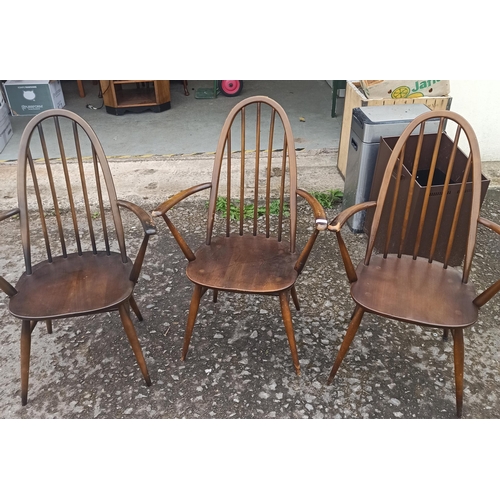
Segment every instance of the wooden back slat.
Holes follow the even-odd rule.
[[[109,256],[110,252],[110,247],[105,214],[100,177],[97,156],[96,150],[92,144],[92,156],[94,168],[96,187],[98,196],[99,204],[99,209],[102,227],[103,232],[103,236],[105,243],[106,252]]]
[[[413,253],[413,258],[416,259],[420,248],[421,241],[424,225],[426,218],[432,184],[436,167],[442,135],[444,123],[444,118],[441,117],[434,147],[431,164],[430,166],[428,180],[425,192],[422,209],[421,211],[419,225]]]
[[[388,228],[385,247],[384,252],[384,257],[386,257],[388,253],[389,244],[391,239],[394,221],[398,199],[401,181],[403,161],[404,159],[405,148],[403,147],[400,154],[396,169],[396,176],[395,187],[393,197],[391,210],[389,218]]]
[[[267,152],[268,152],[267,161],[267,166],[266,170],[267,174],[266,179],[266,211],[265,215],[266,219],[266,237],[269,238],[270,234],[270,207],[271,185],[272,156],[273,142],[274,136],[275,118],[276,112],[273,108],[271,111],[271,118],[269,130],[269,136]]]
[[[283,155],[282,160],[280,192],[279,203],[278,226],[278,241],[282,241],[283,223],[284,202],[285,186],[287,155],[287,151],[288,145],[285,136],[283,147]]]
[[[251,226],[249,230],[256,237],[259,230],[267,237],[271,237],[271,207],[271,199],[274,182],[280,191],[277,195],[280,205],[277,232],[278,240],[282,240],[284,218],[283,213],[289,190],[290,202],[290,248],[295,248],[296,221],[296,161],[293,137],[289,121],[283,108],[272,99],[261,95],[244,99],[233,108],[226,119],[221,132],[215,156],[212,178],[212,188],[209,201],[206,244],[210,245],[213,231],[220,178],[222,167],[230,164],[231,151],[239,151],[233,141],[241,135],[241,156],[239,172],[239,220],[236,224],[237,232],[242,236],[244,231],[245,203],[245,189],[253,189],[252,197],[253,205]],[[273,172],[274,151],[282,151],[283,157],[281,161],[281,178]],[[227,188],[228,194],[232,184],[237,185],[236,170],[229,175]],[[251,129],[255,131],[255,149],[248,145],[249,139],[246,135]],[[259,214],[264,204],[266,214],[261,226],[258,222]],[[262,162],[267,162],[261,166],[261,141],[267,141],[267,153],[262,152]],[[230,232],[228,215],[226,214],[225,233],[228,237]],[[283,150],[276,149],[275,142],[281,142],[281,134],[283,134]],[[242,128],[239,134],[230,134],[233,126]],[[255,153],[255,160],[253,164],[245,158],[247,154],[252,157]],[[246,177],[254,184],[250,186],[245,183]],[[255,167],[254,173],[246,170]],[[261,205],[259,210],[259,200]]]
[[[43,128],[41,124],[37,126],[44,159],[45,163],[53,201],[53,206],[56,218],[62,254],[65,257],[67,257],[67,253],[65,240],[58,200],[51,167],[50,158],[47,150],[47,146],[44,135]]]
[[[73,121],[73,129],[75,141],[75,145],[77,154],[77,158],[79,170],[83,196],[84,200],[85,210],[93,254],[97,254],[97,249],[95,236],[92,219],[90,204],[88,195],[86,179],[85,174],[78,130],[77,124]]]
[[[40,191],[37,178],[34,164],[31,153],[32,152],[28,151],[28,160],[33,183],[37,200],[37,204],[39,211],[40,221],[45,244],[46,248],[47,258],[49,262],[53,262],[49,238],[43,205],[43,202],[40,195]]]
[[[477,224],[481,202],[481,160],[476,136],[470,124],[458,114],[450,111],[440,110],[425,113],[411,122],[392,147],[378,192],[377,203],[371,224],[364,263],[369,265],[379,230],[387,229],[387,237],[383,241],[384,256],[388,256],[390,233],[398,236],[395,253],[400,257],[406,252],[416,259],[422,247],[424,234],[429,238],[423,251],[428,253],[429,262],[435,261],[438,244],[441,249],[440,260],[447,268],[460,224],[465,224],[466,243],[464,253],[462,281],[467,282],[471,267],[476,237]],[[416,199],[417,172],[420,168],[428,174],[427,186],[422,186],[421,198]],[[427,121],[439,119],[439,124],[435,133],[426,135],[424,128]],[[456,123],[457,129],[453,136],[444,133],[446,123]],[[459,141],[467,140],[470,151],[468,157],[459,149]],[[470,182],[472,186],[471,200],[465,203],[465,196]],[[403,177],[411,183],[402,190],[399,183]],[[439,182],[433,184],[434,173],[439,169]],[[418,137],[410,138],[417,127],[421,127]],[[403,215],[397,218],[400,227],[393,227],[399,210]],[[405,174],[401,175],[402,169],[411,171],[411,179]],[[388,196],[390,186],[395,197]],[[407,148],[410,139],[412,146]],[[407,240],[411,236],[416,240]]]
[[[260,149],[260,139],[261,111],[261,104],[259,101],[257,104],[256,135],[255,160],[255,173],[254,196],[254,210],[253,235],[255,236],[257,233],[258,205],[259,183],[259,171]]]
[[[231,228],[230,210],[231,202],[231,167],[232,169],[231,160],[231,131],[229,131],[227,138],[227,146],[226,144],[227,152],[227,179],[226,198],[227,202],[226,213],[226,236],[229,236]]]
[[[242,108],[240,113],[241,115],[241,148],[240,171],[240,199],[239,197],[240,209],[239,232],[240,236],[243,235],[244,211],[244,204],[245,198],[244,194],[245,190],[245,149],[246,145],[245,128],[245,108]]]
[[[461,127],[457,126],[455,137],[453,144],[452,150],[448,164],[439,206],[431,247],[429,258],[429,262],[433,261],[438,239],[445,208],[451,176],[458,148],[458,144],[460,137]],[[448,247],[451,253],[451,249],[454,238],[454,234],[455,232],[452,226],[448,243]],[[444,263],[446,268],[449,257],[448,251]],[[459,212],[455,215],[458,223],[458,218]]]
[[[65,152],[61,131],[59,120],[57,116],[55,116],[54,119],[59,150],[62,163],[68,197],[68,201],[69,200],[73,226],[75,234],[75,239],[77,246],[77,251],[79,255],[82,255],[82,250],[78,226],[72,189],[71,184]]]
[[[445,256],[444,263],[444,267],[446,268],[448,264],[450,254],[455,237],[459,217],[462,206],[467,182],[470,174],[470,170],[472,163],[472,157],[473,156],[469,155],[464,175],[462,180],[459,194],[455,209],[453,220]]]

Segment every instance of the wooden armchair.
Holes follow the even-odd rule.
[[[462,416],[464,355],[463,329],[476,323],[479,309],[499,291],[500,280],[476,297],[474,286],[469,280],[476,239],[477,224],[480,223],[500,234],[500,226],[480,217],[481,189],[482,182],[480,153],[476,137],[469,123],[457,114],[449,111],[433,111],[422,115],[411,122],[396,143],[389,158],[376,201],[369,201],[346,209],[331,222],[327,229],[336,233],[340,250],[351,287],[351,294],[356,305],[347,331],[328,379],[331,383],[356,333],[365,312],[413,324],[442,329],[446,339],[450,330],[453,337],[457,416]],[[369,238],[364,261],[354,268],[340,231],[347,220],[356,212],[365,209],[375,210],[369,231]],[[416,203],[417,177],[422,170],[427,171],[429,180],[423,187],[425,192],[420,204]],[[451,267],[449,263],[451,255],[461,246],[464,250],[461,257],[462,269]],[[436,118],[440,121],[437,134],[425,134],[425,123]],[[378,234],[384,234],[385,243],[380,255],[373,251]],[[432,192],[432,181],[439,166],[443,183]],[[406,167],[411,177],[410,185],[403,189],[401,180],[405,178]],[[443,134],[445,124],[456,128],[453,135]],[[421,257],[423,241],[427,238],[430,243]],[[464,154],[458,146],[461,139],[468,152]],[[458,236],[461,231],[465,234],[463,243]],[[419,134],[415,137],[410,135],[414,130]],[[442,255],[443,259],[437,260],[435,255]],[[465,159],[459,163],[460,154]],[[432,202],[436,210],[430,209]]]
[[[133,296],[134,287],[139,277],[149,238],[156,233],[156,227],[149,214],[135,204],[117,199],[109,166],[98,138],[86,122],[71,111],[60,109],[45,111],[36,116],[28,123],[21,138],[18,167],[18,208],[0,214],[0,221],[19,214],[24,258],[26,270],[14,287],[0,276],[0,288],[10,297],[9,304],[10,312],[22,320],[21,339],[21,397],[23,405],[27,404],[31,335],[38,321],[45,321],[50,334],[53,320],[118,310],[127,336],[147,385],[151,382],[136,332],[129,313],[130,306],[138,318],[142,317]],[[141,221],[144,232],[143,242],[133,263],[127,254],[120,208],[131,210]],[[43,249],[32,248],[33,234],[37,226],[43,236],[46,258],[42,257]],[[91,162],[84,162],[84,154],[88,150]],[[83,207],[84,217],[79,217],[78,207]],[[68,162],[68,157],[77,157],[77,163]],[[42,157],[41,163],[34,160],[39,152]]]
[[[283,108],[269,97],[257,96],[244,99],[232,109],[223,125],[215,156],[212,181],[182,191],[158,206],[153,215],[164,219],[188,261],[186,275],[195,284],[189,312],[181,360],[186,357],[201,298],[208,289],[213,289],[215,302],[219,291],[279,296],[282,315],[296,372],[301,374],[289,305],[290,294],[298,311],[299,307],[295,283],[305,264],[319,231],[327,228],[324,210],[314,197],[297,187],[296,157],[291,126]],[[184,198],[206,189],[210,189],[206,242],[196,252],[192,251],[168,216],[168,211]],[[303,250],[298,254],[296,247],[297,194],[305,199],[311,207],[316,218],[316,226]],[[220,195],[226,196],[225,234],[213,236],[217,200]],[[254,200],[250,223],[245,222],[245,198],[247,194]],[[238,200],[233,210],[234,224],[229,206],[233,197]],[[277,215],[270,215],[270,207],[277,204]],[[272,202],[271,194],[274,189],[278,192],[277,199]],[[288,216],[285,203],[289,203]],[[259,218],[260,210],[265,213]]]

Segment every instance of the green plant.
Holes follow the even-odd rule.
[[[216,200],[216,211],[225,217],[227,213],[227,197],[218,196]],[[232,203],[230,203],[229,209],[230,219],[235,220],[239,219],[240,215],[240,207]],[[251,219],[254,215],[254,204],[247,204],[243,206],[243,215],[244,219]],[[270,214],[275,215],[279,214],[280,200],[271,200],[269,208]],[[265,214],[265,206],[257,206],[257,215],[260,216]],[[283,216],[289,216],[289,206],[285,202],[283,209]]]
[[[311,195],[316,198],[323,207],[327,209],[333,208],[334,204],[339,203],[343,198],[343,192],[339,189],[333,189],[335,190],[330,190],[322,192],[311,192]]]

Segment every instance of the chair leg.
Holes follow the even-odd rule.
[[[291,293],[292,299],[294,303],[295,307],[297,311],[300,311],[300,306],[295,286],[294,284],[291,289]]]
[[[296,345],[291,314],[289,306],[289,298],[287,290],[279,293],[282,316],[284,324],[288,339],[293,362],[297,375],[300,375],[300,365]]]
[[[134,297],[133,294],[129,297],[130,306],[138,319],[139,321],[143,321],[143,318],[141,313],[138,307]]]
[[[218,291],[219,290],[215,289],[213,291],[213,302],[216,303],[217,303],[218,297]]]
[[[127,335],[130,344],[132,348],[147,386],[151,386],[151,381],[146,364],[138,338],[128,310],[128,303],[121,303],[119,306],[119,312],[123,326]]]
[[[443,340],[447,341],[448,339],[449,334],[449,330],[448,328],[444,328],[443,331]]]
[[[22,320],[21,339],[21,394],[22,404],[24,407],[27,403],[28,386],[29,376],[30,353],[31,347],[31,333],[32,329],[29,320]]]
[[[52,321],[50,320],[46,320],[47,333],[50,334],[54,333],[53,332],[52,325]]]
[[[457,417],[462,417],[463,400],[463,383],[464,361],[464,352],[463,329],[458,328],[452,329],[452,333],[454,342],[454,360],[455,374],[456,396]]]
[[[196,284],[194,290],[190,306],[188,320],[185,333],[183,348],[181,358],[182,361],[184,361],[186,357],[188,351],[191,338],[201,298],[203,294],[203,288],[199,285]]]
[[[358,329],[363,316],[365,310],[360,306],[356,305],[352,318],[345,336],[338,353],[329,377],[327,382],[327,386],[331,384],[335,375],[347,352]]]

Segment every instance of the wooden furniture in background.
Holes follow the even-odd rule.
[[[423,97],[408,99],[368,99],[363,93],[358,82],[347,81],[346,84],[343,115],[342,120],[341,131],[338,154],[338,161],[337,165],[341,174],[345,179],[351,130],[352,116],[352,112],[354,108],[368,106],[372,106],[412,104],[424,104],[432,110],[449,110],[451,105],[452,98],[448,96],[434,97]]]
[[[127,336],[147,385],[151,384],[146,364],[129,311],[131,307],[138,319],[142,317],[133,296],[134,287],[139,277],[149,237],[157,232],[154,223],[144,210],[130,202],[117,200],[109,165],[98,139],[88,123],[72,112],[62,109],[55,109],[40,113],[28,123],[21,138],[18,167],[18,198],[19,208],[0,213],[0,221],[17,214],[20,218],[22,244],[26,270],[14,287],[0,276],[0,287],[10,298],[9,303],[10,313],[22,320],[21,339],[21,397],[23,406],[27,403],[29,368],[32,331],[39,321],[46,321],[49,334],[52,330],[52,321],[75,316],[90,315],[118,310]],[[120,208],[131,210],[142,222],[144,233],[142,244],[134,262],[127,255]],[[42,233],[47,259],[35,263],[32,258],[32,241],[39,241],[32,235],[33,227],[38,227]],[[45,138],[50,134],[55,134],[58,146],[52,152]],[[32,151],[36,149],[43,151],[43,162],[34,162]],[[82,221],[77,217],[76,208],[79,202],[85,207],[85,216]],[[70,165],[66,159],[68,151],[75,152],[78,162]],[[112,251],[111,234],[115,234],[119,251]],[[44,190],[39,188],[42,182],[51,191],[51,196],[44,196]],[[92,160],[87,163],[82,162],[88,151]],[[68,211],[62,206],[64,202],[69,204]],[[88,235],[89,241],[84,240],[83,235]],[[65,141],[62,137],[73,137]]]
[[[336,233],[347,275],[351,285],[351,294],[356,305],[352,318],[329,377],[328,384],[332,381],[357,331],[365,311],[385,317],[422,326],[442,329],[446,339],[450,329],[453,334],[457,416],[462,416],[464,355],[463,329],[476,322],[479,309],[500,290],[500,280],[477,297],[469,277],[476,238],[477,224],[482,223],[500,235],[500,226],[479,217],[481,198],[481,161],[477,139],[469,123],[456,113],[444,110],[422,114],[410,123],[397,142],[388,161],[377,200],[358,204],[343,211],[327,227]],[[365,209],[375,209],[364,261],[354,268],[340,231],[347,220],[356,212]],[[426,223],[432,181],[441,153],[445,159],[444,185],[441,190],[438,214],[431,229]],[[409,218],[418,170],[422,168],[430,171],[415,236],[410,234]],[[465,220],[467,244],[463,254],[462,272],[450,266],[449,261],[459,220]],[[461,174],[459,194],[448,188],[455,179],[451,177],[461,138],[468,143],[469,151]],[[437,118],[440,120],[429,163],[422,165],[425,121]],[[412,181],[409,192],[404,194],[404,216],[396,219],[396,210],[404,165],[411,168]],[[448,130],[453,122],[456,127],[451,152],[442,152],[442,133],[446,120]],[[431,234],[432,242],[428,257],[418,257],[424,228]],[[444,231],[447,239],[446,251],[442,262],[435,260],[437,243]],[[386,235],[385,249],[379,255],[373,253],[376,238],[379,231]],[[392,234],[398,234],[399,243],[397,253],[388,252]],[[445,210],[451,212],[453,221],[447,233],[442,223]],[[421,125],[416,147],[409,147],[410,134]],[[410,254],[405,254],[405,242],[408,237],[415,237]],[[468,204],[464,200],[464,193],[472,185],[472,195]],[[399,220],[402,227],[396,228],[395,220]],[[389,217],[381,216],[388,208]]]
[[[155,112],[159,112],[170,109],[170,82],[165,80],[101,80],[100,85],[106,111],[111,114],[122,115],[126,112],[140,112],[148,110]]]
[[[194,288],[184,340],[182,359],[186,357],[201,298],[207,290],[213,289],[215,302],[219,291],[279,296],[282,315],[296,373],[301,373],[289,305],[290,294],[297,309],[299,304],[295,288],[295,283],[305,264],[319,231],[326,228],[325,212],[315,198],[297,187],[296,157],[291,126],[283,108],[269,97],[256,96],[243,100],[232,109],[223,125],[215,156],[212,181],[186,189],[164,202],[153,212],[153,216],[162,216],[188,261],[186,275],[194,284]],[[168,211],[188,196],[210,188],[206,242],[196,252],[192,251],[167,215]],[[315,228],[301,253],[296,250],[297,195],[303,197],[312,208],[316,219]],[[220,195],[226,196],[228,208],[224,217],[224,234],[213,237],[217,203]],[[245,219],[245,187],[253,196],[253,210],[249,224]],[[272,183],[280,194],[274,202],[278,207],[278,215],[270,215]],[[229,206],[233,198],[239,204],[233,223]],[[259,202],[264,213],[259,219]],[[250,134],[255,134],[255,143],[251,143]],[[289,203],[288,214],[284,203]]]

